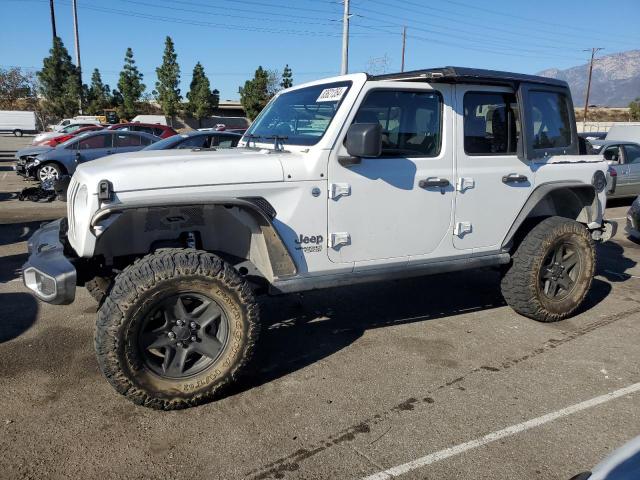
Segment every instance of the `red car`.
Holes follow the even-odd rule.
[[[101,130],[105,127],[98,125],[91,125],[84,127],[80,128],[70,133],[58,136],[44,141],[37,145],[55,147],[60,144],[78,135],[92,131]]]
[[[140,131],[163,138],[167,138],[177,134],[177,132],[171,127],[159,124],[151,124],[135,122],[131,122],[129,123],[124,123],[112,125],[106,128],[110,130],[117,130]]]

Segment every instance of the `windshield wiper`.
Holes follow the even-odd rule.
[[[274,150],[277,151],[284,151],[284,140],[288,140],[288,136],[285,136],[275,135],[273,136],[265,137],[266,140],[274,140]]]

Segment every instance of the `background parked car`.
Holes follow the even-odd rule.
[[[602,144],[601,151],[604,157],[608,162],[611,169],[615,170],[615,176],[612,171],[609,175],[614,175],[616,179],[615,191],[607,196],[610,198],[634,197],[640,193],[640,144],[630,142],[612,141],[606,141]]]
[[[59,136],[68,134],[74,132],[79,129],[88,126],[93,126],[97,123],[93,121],[82,120],[78,120],[56,131],[44,132],[39,134],[35,136],[32,142],[33,145],[36,145],[42,142]]]
[[[33,156],[22,166],[19,162],[16,166],[16,170],[20,173],[19,169],[23,170],[23,175],[42,181],[59,179],[62,175],[72,175],[75,171],[76,165],[112,154],[137,151],[159,140],[159,138],[143,132],[112,131],[106,130],[91,132],[69,140],[55,147]]]
[[[117,130],[126,131],[143,132],[162,138],[167,138],[177,134],[175,130],[169,126],[157,124],[152,124],[133,122],[124,123],[113,125],[108,127],[109,130]]]
[[[213,131],[195,131],[177,135],[162,140],[149,146],[144,148],[144,150],[190,149],[230,148],[236,147],[242,135],[234,133]]]
[[[78,129],[70,133],[61,135],[53,138],[42,141],[38,145],[42,146],[46,146],[55,147],[60,144],[65,142],[70,139],[79,135],[92,131],[96,131],[104,129],[105,127],[101,125],[90,125]]]
[[[25,133],[35,133],[37,130],[35,113],[32,111],[12,111],[2,110],[0,113],[0,131],[5,132],[5,131],[12,132],[14,136],[21,137]]]

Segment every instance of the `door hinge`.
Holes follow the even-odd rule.
[[[457,236],[459,237],[463,237],[464,235],[472,232],[472,226],[471,222],[457,222],[455,225],[453,233]]]
[[[331,233],[329,237],[329,245],[327,245],[331,248],[335,248],[341,245],[350,245],[350,236],[348,232],[337,232],[335,233]]]
[[[457,179],[456,186],[456,191],[460,192],[464,192],[465,190],[474,188],[475,186],[475,182],[473,178],[467,177],[461,177]]]
[[[351,192],[351,188],[349,184],[345,183],[333,183],[329,185],[329,199],[337,199],[343,196],[350,196]]]

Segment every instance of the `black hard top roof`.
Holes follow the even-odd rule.
[[[536,83],[560,87],[569,87],[565,81],[546,77],[508,72],[462,67],[447,66],[445,67],[411,71],[398,73],[378,75],[369,77],[370,80],[426,81],[430,82],[453,83],[468,83],[501,84],[511,85],[522,82]]]

